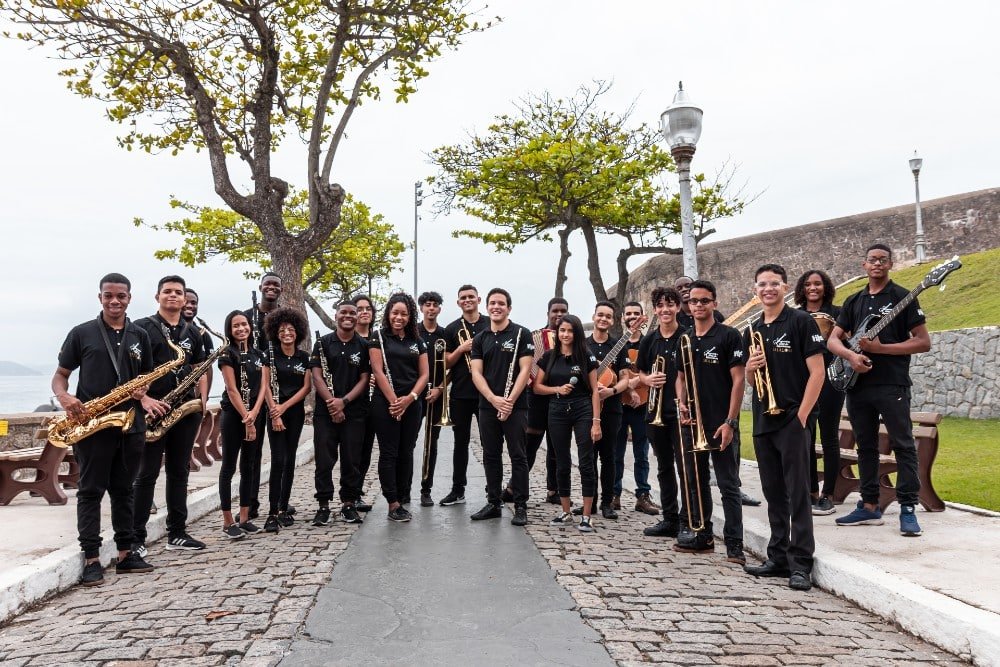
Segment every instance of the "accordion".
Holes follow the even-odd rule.
[[[554,348],[556,343],[556,331],[548,328],[531,331],[532,340],[534,345],[534,352],[530,377],[533,382],[539,368],[538,363],[542,355],[547,351]]]

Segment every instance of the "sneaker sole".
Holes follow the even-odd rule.
[[[866,526],[870,525],[873,526],[879,526],[884,525],[884,519],[868,519],[870,520],[865,520],[848,523],[836,523],[837,526],[843,527]]]
[[[91,587],[98,586],[104,584],[105,582],[104,578],[98,580],[85,582],[83,581],[79,582],[80,586]]]
[[[742,565],[746,565],[746,559],[744,558],[742,559],[734,557],[727,557],[726,560],[728,562],[737,564]]]
[[[412,519],[408,518],[393,518],[389,517],[389,520],[393,522],[399,523],[403,523],[408,522]]]
[[[482,517],[472,516],[469,518],[473,521],[479,521],[499,519],[503,516],[501,515],[492,515],[490,516]]]
[[[710,554],[715,553],[714,547],[710,548],[701,549],[697,549],[682,547],[676,544],[672,548],[675,552],[694,554]]]
[[[441,506],[449,506],[466,504],[466,500],[464,498],[453,501],[446,502],[442,501],[438,504]]]
[[[206,548],[203,546],[187,546],[173,545],[168,543],[165,548],[167,550],[174,550],[197,551],[203,550]]]
[[[813,509],[811,514],[814,516],[825,516],[833,514],[836,512],[836,509],[825,510]]]
[[[115,573],[118,575],[133,574],[147,574],[153,572],[155,568],[151,567],[147,568],[131,569],[121,571],[116,569]]]

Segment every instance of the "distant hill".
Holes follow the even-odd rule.
[[[38,371],[23,365],[10,361],[0,360],[0,376],[37,376],[43,374]]]

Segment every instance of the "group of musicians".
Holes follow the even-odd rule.
[[[873,244],[862,259],[869,283],[839,309],[833,306],[834,286],[823,270],[809,270],[797,279],[789,304],[789,280],[784,267],[769,262],[756,269],[753,286],[760,313],[742,323],[722,319],[712,282],[681,277],[670,287],[653,288],[650,328],[640,303],[628,302],[620,315],[610,301],[595,305],[591,336],[563,298],[551,299],[545,327],[534,331],[511,321],[511,293],[495,287],[483,296],[468,283],[456,292],[460,316],[445,327],[438,322],[444,299],[437,292],[389,297],[377,322],[373,300],[364,294],[336,305],[334,331],[316,338],[311,355],[298,349],[309,334],[305,314],[280,304],[281,279],[265,273],[252,309],[231,311],[220,335],[196,318],[199,298],[179,276],[166,276],[156,286],[157,313],[132,323],[126,316],[132,285],[121,274],[109,274],[100,281],[101,315],[72,329],[61,350],[52,390],[83,436],[73,444],[79,465],[78,530],[85,561],[82,584],[100,584],[100,503],[106,491],[111,500],[119,573],[147,572],[145,534],[162,460],[166,478],[168,549],[201,550],[205,544],[186,533],[188,464],[210,388],[213,361],[222,375],[220,495],[223,533],[229,540],[288,527],[296,521],[289,501],[307,397],[314,389],[315,527],[330,522],[334,464],[340,462],[339,513],[344,521],[357,524],[372,507],[362,496],[376,436],[379,442],[378,477],[391,522],[409,522],[415,445],[425,435],[419,504],[431,507],[439,432],[445,425],[454,429],[452,483],[440,506],[464,505],[472,418],[477,418],[488,502],[470,517],[476,522],[501,517],[504,503],[513,504],[512,525],[527,524],[528,477],[541,441],[546,438],[546,501],[560,506],[550,524],[593,532],[592,518],[618,519],[625,453],[630,438],[635,452],[636,510],[663,517],[643,533],[676,539],[676,552],[714,553],[710,466],[723,501],[725,556],[754,576],[787,577],[791,588],[806,591],[812,586],[813,516],[833,513],[833,474],[826,474],[820,490],[813,442],[819,430],[824,471],[839,470],[838,426],[845,395],[831,387],[824,368],[835,354],[860,378],[845,397],[858,444],[862,501],[837,526],[879,525],[877,440],[880,417],[889,432],[899,466],[900,531],[909,537],[921,534],[914,511],[919,486],[910,420],[909,356],[931,348],[922,313],[915,299],[880,335],[851,348],[843,342],[869,314],[890,311],[907,293],[889,279],[893,252],[885,245]],[[753,440],[771,531],[765,562],[747,566],[743,546],[742,504],[753,503],[739,489],[739,416],[746,383],[752,386]],[[133,409],[135,417],[125,428],[88,428],[90,402],[146,373],[159,379],[134,389],[120,409]],[[262,528],[256,525],[264,434],[271,451],[268,509]],[[659,505],[649,499],[647,437],[656,457]],[[571,499],[574,439],[583,501],[574,509]],[[231,507],[231,481],[240,466],[239,512]],[[504,481],[502,453],[506,445],[512,476]],[[79,368],[76,396],[68,393],[69,376]],[[619,340],[609,333],[619,319],[625,336]],[[176,419],[181,404],[196,406]],[[212,334],[223,340],[214,350]]]

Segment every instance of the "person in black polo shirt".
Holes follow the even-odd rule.
[[[840,526],[879,525],[883,523],[879,505],[878,458],[879,418],[885,424],[897,463],[896,495],[900,506],[900,533],[905,536],[919,536],[922,532],[914,513],[919,492],[918,463],[910,413],[911,395],[909,369],[911,355],[929,351],[931,344],[924,314],[916,298],[872,340],[861,339],[862,353],[855,353],[843,344],[841,337],[852,335],[870,315],[880,316],[891,311],[909,292],[888,277],[892,266],[892,251],[887,245],[875,244],[867,249],[863,265],[869,280],[867,287],[845,301],[828,343],[831,352],[845,359],[859,375],[856,384],[848,390],[846,399],[848,415],[857,441],[861,499],[853,512],[835,520]]]
[[[766,561],[758,566],[744,566],[745,572],[760,577],[789,577],[789,587],[798,590],[810,590],[814,545],[808,471],[809,463],[808,420],[822,387],[824,375],[823,357],[824,341],[814,320],[805,312],[785,306],[784,299],[788,288],[786,270],[778,264],[764,264],[755,272],[755,291],[762,304],[762,313],[743,334],[749,355],[746,368],[746,381],[754,387],[756,371],[770,376],[770,390],[761,397],[756,389],[752,392],[754,447],[771,530]],[[763,343],[763,351],[751,343],[752,332],[760,333]]]
[[[466,503],[464,494],[467,483],[467,474],[472,418],[478,415],[479,394],[472,381],[471,370],[471,354],[473,338],[490,327],[490,319],[478,311],[481,299],[475,286],[467,284],[458,289],[457,304],[461,310],[461,316],[447,326],[446,331],[449,352],[447,364],[450,370],[449,407],[454,439],[452,489],[440,502],[440,506],[447,506]]]
[[[481,333],[474,339],[471,353],[472,379],[480,394],[478,418],[486,477],[487,504],[471,516],[472,520],[485,520],[501,517],[502,451],[505,441],[511,462],[512,473],[510,482],[514,503],[513,525],[523,526],[527,524],[528,467],[525,445],[525,429],[527,422],[527,402],[524,392],[530,376],[534,347],[530,330],[509,320],[512,304],[510,294],[502,288],[493,288],[487,295],[487,310],[490,320],[490,329]]]
[[[678,324],[685,329],[691,329],[694,325],[694,319],[690,307],[689,301],[691,288],[694,281],[690,276],[683,275],[674,280],[673,286],[681,296],[681,307],[677,317]],[[721,313],[715,311],[713,317],[715,322],[722,323],[725,319]]]
[[[106,491],[111,499],[111,518],[118,555],[116,574],[150,572],[153,568],[130,549],[134,543],[133,512],[133,487],[145,439],[144,413],[138,400],[146,391],[141,389],[132,395],[132,400],[117,406],[116,410],[135,409],[135,418],[131,427],[125,431],[114,427],[100,430],[74,444],[74,451],[80,470],[77,498],[77,532],[85,561],[81,581],[84,586],[103,583],[103,569],[99,560],[101,543],[101,502]],[[52,392],[69,417],[82,422],[89,418],[83,403],[106,395],[119,385],[153,369],[150,341],[145,331],[131,323],[125,315],[131,297],[129,280],[121,274],[111,272],[99,281],[99,299],[102,310],[96,319],[78,325],[70,331],[59,352],[58,365],[51,382]],[[75,395],[69,393],[69,377],[76,368],[79,372]]]
[[[656,287],[650,295],[657,321],[657,326],[649,331],[641,341],[637,361],[641,380],[646,386],[657,390],[659,397],[654,404],[652,391],[647,413],[647,431],[657,459],[657,478],[660,489],[660,502],[663,517],[660,522],[643,530],[645,536],[678,537],[681,520],[686,524],[686,498],[682,498],[680,513],[678,506],[678,477],[674,470],[680,470],[680,447],[675,400],[678,380],[676,353],[678,343],[685,330],[678,325],[676,318],[681,306],[681,297],[677,290],[667,287]],[[666,372],[654,371],[657,359],[661,359]],[[652,423],[658,411],[663,425],[659,426]]]
[[[212,335],[208,331],[203,329],[195,323],[195,318],[198,314],[199,308],[199,294],[189,286],[185,288],[185,305],[181,312],[183,319],[201,332],[202,349],[207,359],[214,349],[215,345]],[[209,368],[204,375],[206,384],[205,395],[209,397],[212,384],[213,376],[213,369]]]
[[[710,451],[725,515],[724,536],[728,561],[743,565],[746,561],[743,549],[742,505],[740,498],[739,461],[730,447],[739,448],[739,416],[744,390],[744,366],[746,359],[740,334],[737,329],[715,322],[716,288],[709,280],[692,281],[689,292],[689,304],[695,325],[687,333],[691,342],[694,378],[688,378],[682,366],[679,370],[685,386],[680,404],[681,412],[686,416],[691,387],[696,383],[702,428],[709,443],[721,449]],[[695,453],[687,458],[688,482],[691,495],[688,501],[697,522],[703,519],[704,528],[679,539],[673,548],[679,552],[702,553],[714,551],[709,463],[709,453]],[[693,466],[697,466],[704,517],[697,517],[697,492]]]
[[[359,336],[370,343],[373,332],[375,314],[374,303],[368,295],[361,294],[353,297],[352,302],[357,310],[357,316],[355,329]],[[371,466],[371,461],[376,433],[375,418],[373,413],[369,408],[365,418],[365,428],[359,465],[360,480],[362,485],[362,494],[365,479]],[[373,507],[359,495],[354,504],[355,508],[358,512],[368,512]],[[374,375],[369,373],[369,400],[373,397],[376,390]]]
[[[441,310],[442,296],[436,292],[424,292],[418,298],[418,303],[422,316],[422,321],[418,326],[418,332],[428,351],[429,375],[429,383],[425,402],[424,417],[431,421],[424,428],[430,428],[429,454],[425,452],[423,456],[429,456],[427,476],[421,478],[421,506],[433,506],[434,502],[431,496],[434,472],[436,464],[438,444],[441,427],[435,425],[440,421],[443,407],[442,395],[444,378],[441,373],[440,364],[434,364],[435,354],[434,349],[438,340],[443,341],[446,356],[448,336],[446,330],[438,325],[437,318]],[[447,369],[447,355],[444,360]]]
[[[276,273],[270,271],[263,274],[259,288],[261,300],[256,309],[252,307],[243,312],[251,324],[253,343],[256,348],[262,352],[266,352],[267,342],[263,328],[264,318],[279,306],[278,302],[282,292],[282,280]]]
[[[294,475],[297,449],[305,420],[305,399],[311,390],[311,375],[309,371],[309,354],[296,346],[308,337],[308,323],[303,313],[291,308],[283,307],[270,312],[264,320],[264,332],[268,339],[267,358],[271,382],[265,395],[268,408],[267,430],[271,456],[271,467],[269,481],[269,512],[264,527],[265,532],[277,533],[282,526],[289,527],[295,522],[288,506]]]
[[[374,417],[379,446],[378,473],[383,495],[389,505],[388,519],[395,522],[407,522],[412,518],[410,512],[401,505],[409,502],[413,471],[413,453],[419,432],[423,408],[421,395],[425,392],[429,373],[427,349],[417,330],[416,313],[417,309],[412,297],[404,293],[397,293],[392,296],[386,305],[381,326],[372,338],[369,351],[372,369],[377,385],[371,408]]]
[[[158,440],[148,443],[143,450],[139,473],[134,485],[135,501],[134,525],[135,539],[133,550],[145,556],[146,525],[149,519],[156,482],[162,465],[166,473],[167,536],[166,550],[202,550],[206,544],[186,534],[188,478],[191,454],[207,403],[207,380],[203,374],[186,399],[201,398],[202,412],[191,414],[179,420]],[[150,339],[154,367],[169,361],[176,355],[168,345],[164,333],[170,336],[171,341],[185,351],[185,364],[152,384],[141,403],[148,416],[159,417],[169,412],[171,406],[161,401],[193,370],[193,365],[201,364],[206,359],[200,330],[183,319],[181,312],[185,304],[185,282],[180,276],[172,275],[159,280],[155,299],[159,306],[157,313],[134,323],[146,331]]]
[[[312,521],[314,526],[328,525],[330,518],[329,503],[334,493],[332,472],[339,455],[341,472],[340,483],[341,515],[347,523],[362,523],[356,503],[361,496],[363,480],[360,466],[369,402],[370,361],[367,340],[355,331],[359,312],[353,302],[344,301],[337,305],[335,331],[316,340],[310,363],[317,397],[313,422],[316,457],[315,494],[319,507]]]

